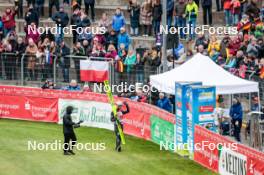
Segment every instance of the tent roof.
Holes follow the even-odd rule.
[[[249,81],[238,77],[230,73],[219,66],[208,57],[198,53],[193,58],[186,62],[182,65],[170,71],[161,74],[150,76],[150,84],[159,90],[171,94],[175,94],[175,82],[202,82],[206,86],[216,86],[216,94],[232,94],[241,93],[258,92],[259,90],[257,82]]]

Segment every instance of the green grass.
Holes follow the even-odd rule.
[[[97,143],[104,142],[106,146],[106,150],[102,151],[76,151],[76,156],[64,156],[61,150],[55,151],[28,151],[28,140],[47,143],[57,140],[63,140],[62,130],[62,126],[55,124],[43,123],[39,123],[23,121],[0,119],[0,175],[68,175],[72,174],[83,175],[114,175],[118,174],[125,175],[136,175],[140,174],[147,175],[206,175],[214,174],[190,160],[178,156],[174,153],[167,151],[160,151],[159,146],[151,142],[140,139],[130,136],[126,136],[127,145],[125,145],[122,153],[118,153],[114,151],[115,138],[113,132],[103,129],[92,128],[84,127],[76,129],[77,138],[79,143]]]

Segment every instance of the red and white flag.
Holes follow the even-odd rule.
[[[102,82],[109,79],[108,78],[109,63],[104,61],[98,61],[84,60],[80,60],[80,73],[81,81],[90,82]]]

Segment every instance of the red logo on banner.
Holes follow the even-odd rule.
[[[214,110],[214,106],[200,106],[199,111],[200,112],[202,113],[207,112],[213,112]]]

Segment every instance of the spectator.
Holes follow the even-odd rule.
[[[129,3],[128,11],[130,14],[130,26],[131,24],[130,30],[130,34],[133,36],[138,36],[139,32],[139,23],[140,11],[140,7],[138,3],[137,4],[137,0],[130,0]]]
[[[122,27],[120,31],[120,34],[118,36],[118,47],[120,50],[120,45],[123,44],[125,45],[125,49],[128,50],[130,43],[130,38],[126,31],[124,27]]]
[[[249,16],[250,22],[254,22],[257,18],[258,19],[260,14],[260,10],[257,5],[257,0],[250,0],[250,1],[247,6],[245,12],[245,14]]]
[[[23,0],[15,0],[15,7],[17,8],[18,14],[17,13],[19,19],[20,17],[22,20],[23,16]]]
[[[197,50],[197,52],[206,56],[208,55],[208,53],[204,47],[204,45],[200,44],[202,45],[198,45]]]
[[[167,22],[168,28],[170,28],[172,24],[173,13],[174,9],[174,0],[167,0],[167,10],[166,8],[167,12]]]
[[[110,44],[112,44],[116,47],[114,48],[119,48],[117,47],[118,43],[118,38],[114,30],[111,30],[109,35],[107,36],[106,40],[106,44],[107,48]]]
[[[226,26],[231,26],[232,22],[231,13],[231,0],[224,0],[224,8],[225,20]]]
[[[36,11],[39,12],[39,16],[44,17],[44,6],[45,0],[36,0],[36,5],[35,3]]]
[[[232,72],[236,70],[233,69],[236,67],[237,61],[235,56],[233,55],[231,55],[227,63],[226,64],[225,66],[224,64],[224,68]]]
[[[93,23],[95,19],[95,13],[94,8],[95,4],[95,0],[84,0],[85,6],[85,12],[88,16],[89,12],[89,8],[91,8],[91,17]]]
[[[99,27],[105,27],[105,28],[108,32],[111,24],[111,23],[109,19],[108,18],[107,13],[103,13],[101,18],[99,22]]]
[[[192,40],[196,37],[195,36],[194,30],[196,26],[196,22],[198,14],[198,7],[194,1],[192,0],[188,0],[188,3],[186,7],[185,14],[187,18],[187,22],[189,26],[189,39]]]
[[[64,41],[62,42],[61,43],[59,53],[60,64],[62,69],[63,79],[64,79],[63,82],[67,82],[68,84],[69,80],[69,74],[70,64],[71,66],[70,61],[70,57],[65,57],[68,55],[70,55],[70,51],[69,47],[67,47]]]
[[[236,96],[233,100],[233,103],[230,109],[230,113],[229,114],[232,119],[232,121],[231,121],[234,128],[234,135],[235,139],[239,142],[241,141],[240,136],[241,129],[243,116],[243,111],[242,106],[238,98]]]
[[[130,97],[132,101],[140,102],[147,103],[147,98],[144,94],[142,90],[137,90],[135,96]]]
[[[260,79],[264,79],[264,59],[263,57],[260,61],[259,66],[259,75]]]
[[[29,38],[28,41],[28,47],[27,45],[25,53],[28,55],[27,61],[28,63],[27,67],[28,71],[28,76],[29,80],[36,80],[36,74],[35,70],[36,62],[36,54],[38,50],[37,46],[34,42],[32,38]]]
[[[211,39],[208,46],[208,52],[209,56],[212,56],[212,51],[214,50],[218,52],[220,51],[220,45],[215,35],[214,34],[211,38]]]
[[[209,42],[208,39],[206,39],[205,35],[203,33],[199,33],[198,35],[198,39],[197,37],[194,47],[195,45],[195,50],[197,50],[199,45],[203,45],[205,50],[206,48],[207,50]]]
[[[26,11],[25,18],[26,24],[27,26],[31,24],[31,23],[35,23],[37,27],[38,25],[39,19],[39,15],[38,11],[36,11],[33,7],[33,5],[30,5],[27,12]]]
[[[55,84],[54,84],[52,80],[48,79],[47,79],[43,85],[40,87],[43,89],[57,89]]]
[[[26,44],[24,42],[22,37],[18,37],[17,42],[16,50],[17,66],[18,70],[19,70],[21,70],[18,68],[21,68],[21,60],[22,56],[25,52],[26,48]],[[24,74],[26,69],[26,63],[25,61],[23,63],[24,65],[23,69],[24,67]],[[20,73],[19,71],[18,71],[17,76],[18,77]]]
[[[143,36],[148,37],[146,36],[151,36],[151,28],[152,20],[151,22],[152,15],[151,4],[151,0],[145,0],[142,5],[141,7],[140,14],[140,23],[143,27]]]
[[[2,21],[2,17],[0,15],[0,43],[4,37],[4,25]]]
[[[218,12],[223,10],[223,5],[222,0],[216,0],[216,4],[217,10]]]
[[[241,7],[240,7],[241,5],[239,0],[232,0],[231,2],[231,6],[232,22],[233,26],[236,26],[238,24],[239,20],[239,16],[241,12],[240,9],[241,11]]]
[[[60,4],[59,0],[49,0],[49,18],[52,18],[53,14],[52,13],[53,6],[55,6],[57,12],[58,11],[60,10]]]
[[[237,26],[237,30],[242,32],[244,34],[242,35],[248,34],[251,28],[252,23],[251,23],[248,15],[243,15],[241,20],[238,24]]]
[[[186,18],[185,14],[186,6],[186,1],[184,0],[179,0],[179,1],[175,6],[175,24],[174,26],[176,27],[180,27],[180,39],[185,39],[186,37],[183,31],[183,28],[186,27]]]
[[[78,57],[74,58],[74,61],[76,76],[78,82],[82,81],[80,79],[80,60],[82,60],[85,58],[81,58],[84,56],[85,56],[85,52],[83,47],[82,46],[80,42],[77,42],[73,49],[73,55],[76,56],[82,56],[80,57]]]
[[[79,25],[81,27],[90,27],[91,26],[91,22],[87,14],[82,10],[81,11],[81,21]]]
[[[117,33],[119,33],[121,28],[124,27],[125,27],[126,24],[124,16],[121,14],[121,11],[119,7],[118,9],[117,7],[116,12],[112,19],[112,26],[113,30]]]
[[[208,24],[207,22],[207,18],[209,18],[209,23],[210,27],[212,24],[212,0],[202,0],[203,16],[203,24],[206,25]]]
[[[220,44],[220,55],[225,58],[227,57],[227,51],[226,51],[230,41],[230,39],[229,35],[225,35]]]
[[[38,32],[36,24],[33,22],[30,24],[31,25],[25,28],[26,34],[26,41],[27,39],[27,42],[30,37],[34,42],[36,44],[38,43],[40,36]],[[31,30],[32,29],[34,30]]]
[[[69,86],[66,87],[65,90],[70,91],[80,91],[81,89],[76,80],[73,79],[73,81],[72,79],[69,85]]]
[[[156,105],[160,108],[165,110],[169,112],[172,112],[172,106],[169,99],[167,97],[166,98],[164,93],[160,93],[159,96],[159,100],[158,100]]]
[[[5,36],[10,32],[15,30],[16,24],[15,18],[16,12],[15,10],[11,10],[10,8],[7,8],[4,13],[2,17],[2,21],[4,25],[4,36]]]
[[[58,45],[63,41],[64,37],[64,35],[63,28],[67,26],[69,22],[69,18],[67,13],[65,11],[64,13],[64,8],[62,5],[59,9],[59,11],[55,13],[52,17],[52,19],[57,25],[57,29],[55,39],[57,45]]]
[[[136,82],[140,83],[144,83],[144,66],[145,62],[144,57],[139,54],[138,52],[136,55]]]
[[[256,58],[258,55],[258,49],[257,42],[256,38],[253,37],[251,40],[250,44],[247,46],[247,50],[246,51],[248,55],[251,55]]]
[[[153,17],[152,22],[153,20],[152,24],[153,22],[154,34],[156,35],[160,33],[160,27],[162,15],[162,6],[160,0],[155,0],[153,4],[153,8],[152,11]]]
[[[76,29],[80,26],[81,22],[81,12],[79,8],[75,8],[71,17],[71,22],[70,22],[72,26],[73,30],[72,29],[73,39],[73,44],[76,44],[77,40],[78,33],[77,33]]]
[[[114,45],[110,44],[108,47],[107,52],[105,55],[105,58],[111,58],[113,61],[117,56],[118,54],[116,48],[115,49]]]
[[[240,9],[239,20],[243,19],[242,18],[242,16],[245,12],[245,10],[247,3],[248,0],[239,0],[240,2]]]
[[[126,65],[127,80],[130,80],[131,81],[133,77],[133,68],[136,63],[136,55],[133,50],[129,50],[128,53],[128,54],[124,62],[125,67]]]

